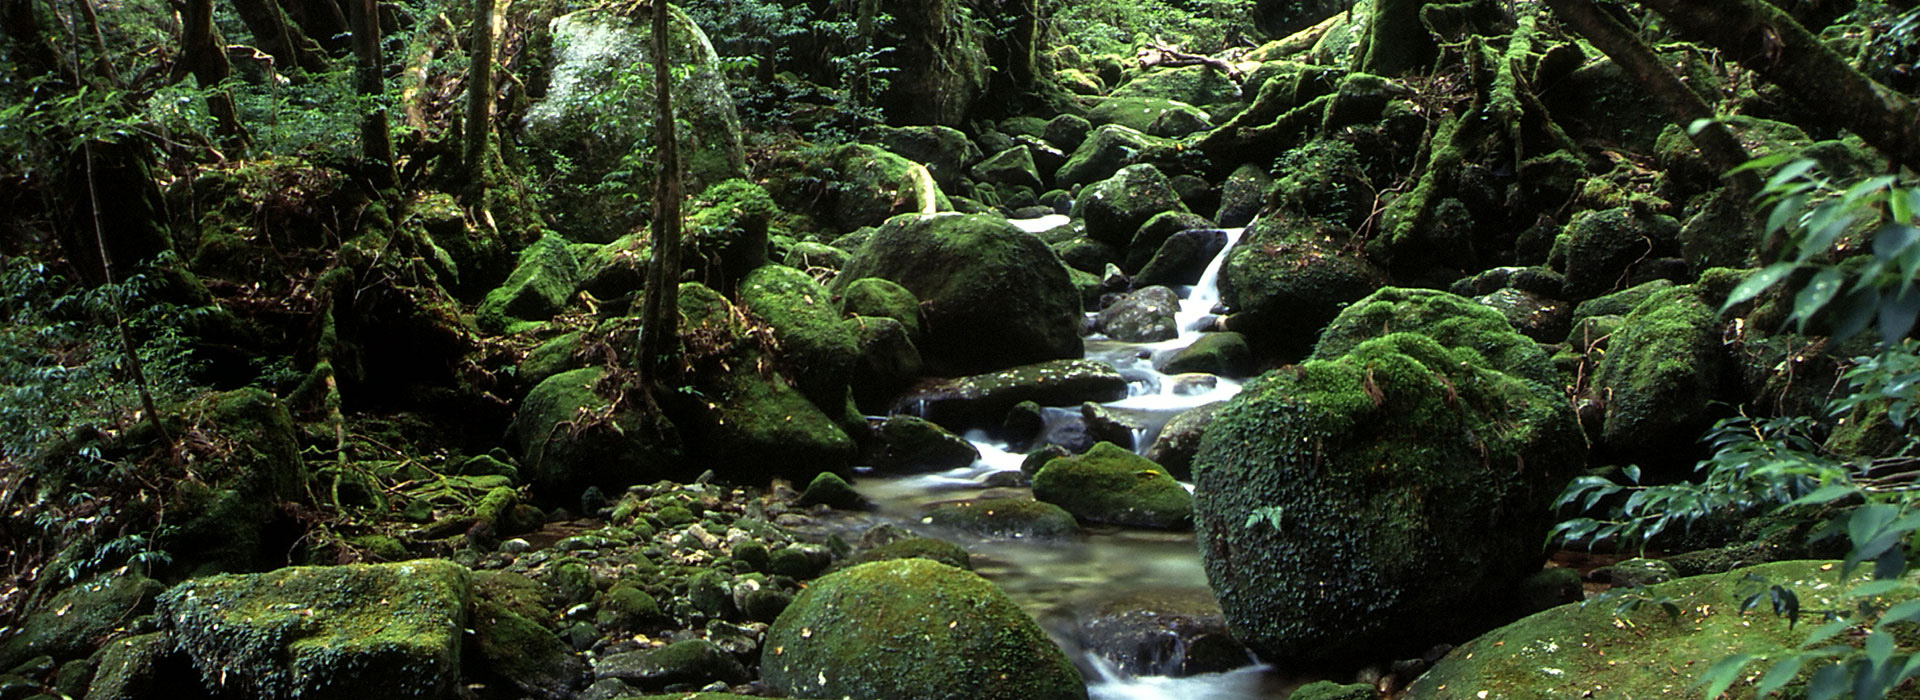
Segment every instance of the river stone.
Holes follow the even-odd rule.
[[[472,607],[471,618],[474,646],[486,662],[485,671],[535,697],[557,700],[568,698],[576,682],[586,670],[586,665],[558,636],[537,621],[516,612],[512,606],[486,596],[487,588],[476,582],[476,598]]]
[[[1231,227],[1242,227],[1250,224],[1265,202],[1273,181],[1267,171],[1259,165],[1248,163],[1237,167],[1222,185],[1221,203],[1215,218],[1220,226]]]
[[[1244,335],[1231,332],[1202,333],[1193,343],[1156,358],[1156,367],[1160,372],[1168,374],[1203,373],[1230,378],[1240,378],[1251,374],[1253,363],[1251,351]]]
[[[878,126],[871,129],[869,136],[888,151],[923,164],[944,191],[957,191],[969,167],[981,161],[983,153],[962,131],[946,126],[912,126],[898,127]]]
[[[1058,360],[956,379],[927,382],[899,397],[892,412],[917,414],[956,432],[997,426],[1005,415],[1019,403],[1029,401],[1045,406],[1076,405],[1087,401],[1102,402],[1119,400],[1127,395],[1127,380],[1110,365],[1090,360]]]
[[[1075,201],[1071,215],[1086,222],[1087,236],[1117,248],[1124,248],[1130,244],[1143,224],[1156,215],[1166,212],[1185,212],[1186,208],[1174,190],[1170,181],[1158,168],[1148,164],[1128,165],[1110,177],[1085,188]]]
[[[836,279],[833,289],[839,293],[855,280],[872,277],[888,279],[911,291],[920,302],[927,335],[918,348],[931,370],[950,375],[991,371],[1033,362],[1082,356],[1083,349],[1079,333],[1082,316],[1079,294],[1069,278],[1066,267],[1042,241],[997,216],[952,214],[899,217],[886,222],[861,249]]]
[[[1347,229],[1307,217],[1278,216],[1263,218],[1246,232],[1244,240],[1229,252],[1220,277],[1221,299],[1235,311],[1228,329],[1243,333],[1261,356],[1286,360],[1303,356],[1313,337],[1347,305],[1372,293],[1387,282],[1385,274],[1346,245]]]
[[[606,385],[606,368],[597,366],[564,372],[547,378],[527,394],[510,427],[521,447],[520,462],[532,485],[548,493],[574,495],[586,485],[620,488],[630,484],[648,482],[671,475],[680,463],[676,429],[661,416],[615,400],[619,388]]]
[[[1033,477],[1033,491],[1036,499],[1057,504],[1079,518],[1090,522],[1128,526],[1167,529],[1185,529],[1192,525],[1192,496],[1162,468],[1146,459],[1110,442],[1100,442],[1085,454],[1047,461]]]
[[[741,281],[737,297],[741,308],[771,328],[779,350],[775,361],[786,376],[794,379],[794,387],[825,413],[833,416],[844,411],[848,401],[851,376],[860,356],[856,335],[842,319],[827,290],[806,273],[787,266],[767,265],[754,270]]]
[[[631,208],[619,197],[602,196],[596,186],[631,165],[622,162],[632,151],[654,143],[650,14],[641,12],[629,17],[613,11],[587,10],[565,15],[551,22],[551,76],[543,96],[526,111],[525,142],[537,166],[557,173],[547,210],[559,220],[560,229],[572,238],[605,242],[645,224],[645,207]],[[669,13],[669,53],[677,59],[673,92],[676,118],[685,124],[675,132],[686,164],[684,190],[697,193],[714,184],[746,174],[740,122],[710,39],[677,7]],[[651,192],[651,168],[642,167],[632,176],[631,192]],[[639,69],[646,77],[630,89],[616,83]],[[568,168],[560,168],[558,155],[565,154]]]
[[[1477,349],[1530,342],[1499,320],[1499,327],[1446,345],[1418,332],[1397,332],[1361,342],[1346,352],[1260,376],[1223,407],[1206,430],[1194,462],[1196,530],[1205,568],[1237,637],[1265,659],[1302,663],[1357,663],[1391,654],[1417,653],[1432,643],[1495,624],[1520,580],[1539,569],[1553,500],[1586,456],[1578,424],[1560,390],[1500,370]]]
[[[912,291],[888,279],[870,277],[855,280],[844,285],[835,285],[836,292],[843,314],[893,319],[905,327],[911,338],[917,341],[921,336],[922,328],[920,301]]]
[[[895,215],[910,213],[926,213],[953,210],[952,203],[924,165],[871,144],[847,144],[832,153],[830,160],[835,178],[831,211],[834,224],[842,230],[852,230],[867,226],[879,226]]]
[[[1088,437],[1091,441],[1113,443],[1129,450],[1135,446],[1135,436],[1145,431],[1147,426],[1141,411],[1113,408],[1096,402],[1085,402],[1080,408],[1080,415]],[[1092,448],[1091,442],[1085,447]],[[1074,450],[1081,453],[1085,450]]]
[[[871,466],[884,471],[905,473],[942,471],[970,466],[979,458],[979,451],[971,443],[930,421],[914,416],[899,414],[889,416],[877,430],[879,452],[871,460]]]
[[[681,684],[700,686],[716,681],[732,684],[746,683],[751,677],[742,664],[710,641],[703,639],[688,639],[657,648],[644,649],[607,655],[594,663],[595,679],[616,678],[636,688],[658,690],[670,685]]]
[[[1735,653],[1775,658],[1802,650],[1809,630],[1771,612],[1745,612],[1744,600],[1776,583],[1795,593],[1802,610],[1850,609],[1860,601],[1848,596],[1837,561],[1788,561],[1675,580],[1650,586],[1645,594],[1651,600],[1671,599],[1681,612],[1673,617],[1656,604],[1618,611],[1616,605],[1565,605],[1535,614],[1457,646],[1410,686],[1406,697],[1415,700],[1473,700],[1481,698],[1542,698],[1577,697],[1633,698],[1678,697],[1700,693],[1699,679],[1708,666]],[[1751,696],[1751,676],[1743,674],[1734,692]],[[1878,604],[1891,605],[1909,594],[1880,597]],[[1764,670],[1765,663],[1747,668],[1754,675]],[[1864,573],[1856,571],[1853,582],[1864,581]]]
[[[1135,285],[1192,285],[1198,283],[1211,262],[1226,246],[1228,238],[1224,230],[1203,228],[1180,231],[1167,238],[1138,269],[1134,279]]]
[[[861,564],[899,559],[916,558],[927,559],[958,568],[971,570],[971,556],[965,549],[951,542],[932,538],[911,536],[871,547],[860,553],[855,560],[855,564]]]
[[[1151,217],[1136,230],[1126,249],[1123,270],[1132,273],[1138,273],[1170,238],[1184,231],[1213,228],[1213,224],[1205,218],[1187,211],[1165,211]],[[1190,175],[1172,179],[1176,192],[1182,191],[1179,183],[1197,180]],[[1204,188],[1204,181],[1199,184]]]
[[[1198,449],[1206,428],[1225,402],[1208,404],[1183,411],[1168,420],[1152,444],[1141,455],[1164,468],[1177,479],[1190,480],[1192,459]]]
[[[975,180],[997,186],[1024,187],[1036,193],[1044,191],[1044,184],[1030,148],[1020,145],[1000,152],[972,167],[970,173]]]
[[[261,574],[212,576],[182,583],[160,597],[159,615],[208,688],[218,693],[257,698],[309,698],[355,700],[362,698],[452,698],[459,690],[461,641],[472,587],[467,569],[449,561],[428,559],[394,564],[288,568]]]
[[[1042,138],[1061,150],[1068,151],[1075,149],[1084,142],[1094,126],[1085,118],[1075,114],[1063,113],[1048,121]]]
[[[1334,359],[1362,343],[1390,332],[1412,332],[1426,335],[1444,346],[1471,348],[1494,370],[1554,388],[1560,384],[1545,351],[1535,342],[1517,333],[1500,312],[1454,294],[1437,290],[1385,287],[1346,307],[1324,328],[1310,358],[1315,359]]]
[[[1564,339],[1571,328],[1571,307],[1565,303],[1523,290],[1511,288],[1504,288],[1488,294],[1474,297],[1475,302],[1499,311],[1515,329],[1537,342],[1550,343]]]
[[[1146,587],[1084,593],[1064,605],[1075,621],[1069,634],[1082,649],[1102,657],[1117,670],[1127,675],[1183,677],[1199,674],[1225,672],[1249,665],[1253,660],[1249,651],[1231,636],[1219,605],[1210,592],[1203,588]]]
[[[1095,320],[1095,329],[1116,340],[1126,342],[1148,343],[1171,339],[1179,335],[1175,315],[1179,311],[1180,299],[1171,289],[1163,286],[1153,286],[1135,290],[1099,312]]]
[[[922,523],[978,538],[990,540],[1055,540],[1074,537],[1079,530],[1072,514],[1053,504],[1025,498],[984,498],[937,504],[928,507],[923,513]]]
[[[1147,135],[1140,130],[1113,124],[1098,127],[1071,155],[1066,162],[1058,168],[1055,178],[1056,185],[1066,189],[1105,180],[1125,167],[1136,164],[1174,162],[1180,158],[1181,148],[1177,141]]]
[[[906,327],[895,319],[882,317],[852,316],[847,322],[854,331],[859,352],[851,384],[854,398],[860,408],[873,412],[882,411],[898,392],[909,386],[923,371],[924,363]]]
[[[923,559],[903,559],[860,565],[816,580],[803,590],[768,630],[761,661],[762,675],[770,687],[792,697],[914,698],[918,700],[1085,700],[1085,683],[1064,655],[1024,611],[990,582],[970,572]]]

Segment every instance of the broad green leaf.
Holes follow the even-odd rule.
[[[1722,312],[1754,298],[1793,272],[1798,266],[1793,263],[1782,262],[1772,264],[1753,273],[1735,287],[1722,307]]]
[[[1704,697],[1710,700],[1721,697],[1732,684],[1737,681],[1741,670],[1757,657],[1750,654],[1737,654],[1723,658],[1711,666],[1702,677],[1701,682],[1707,687]]]
[[[1882,299],[1880,292],[1876,289],[1867,289],[1848,294],[1839,306],[1841,312],[1829,337],[1835,342],[1842,342],[1863,331],[1876,316]]]
[[[1796,499],[1789,504],[1794,506],[1824,504],[1863,492],[1859,487],[1849,484],[1828,484]]]
[[[1890,175],[1881,175],[1861,181],[1848,188],[1843,194],[1841,200],[1846,203],[1852,204],[1864,197],[1876,194],[1880,190],[1888,187],[1897,181],[1897,177]]]
[[[1884,625],[1897,622],[1905,622],[1920,621],[1920,600],[1907,600],[1892,606],[1881,615],[1877,625]],[[1898,581],[1875,581],[1869,583],[1902,583]],[[1911,583],[1906,588],[1912,588]]]
[[[1820,270],[1796,296],[1794,307],[1790,317],[1798,320],[1799,327],[1804,332],[1807,322],[1839,294],[1845,279],[1840,269],[1831,267]]]
[[[1795,160],[1795,154],[1787,153],[1779,153],[1750,160],[1728,171],[1729,175],[1752,170],[1761,170],[1770,169]]]
[[[1802,647],[1809,647],[1815,644],[1828,639],[1844,631],[1852,626],[1852,621],[1843,618],[1830,621],[1813,630],[1805,642],[1803,642]]]
[[[1811,159],[1799,159],[1785,165],[1770,178],[1766,184],[1766,188],[1773,189],[1799,178],[1807,173],[1817,166],[1817,162]]]
[[[1879,310],[1879,322],[1882,343],[1887,346],[1895,345],[1914,328],[1916,317],[1920,317],[1920,291],[1909,283],[1897,296],[1889,300],[1884,300]]]
[[[1869,661],[1876,667],[1886,666],[1886,662],[1893,653],[1895,645],[1892,635],[1881,631],[1874,631],[1867,636],[1863,645]]]
[[[1874,256],[1882,260],[1895,260],[1900,253],[1920,239],[1920,228],[1905,224],[1886,224],[1877,231],[1873,241]]]
[[[1910,225],[1913,221],[1913,209],[1909,196],[1912,190],[1896,187],[1889,192],[1888,204],[1890,217],[1894,225]]]
[[[1756,698],[1763,698],[1783,687],[1797,676],[1808,657],[1804,655],[1796,654],[1781,660],[1773,665],[1764,675],[1756,687]]]
[[[1831,700],[1847,690],[1849,677],[1843,664],[1835,663],[1818,668],[1809,680],[1807,687],[1807,700]]]
[[[1807,195],[1803,193],[1787,197],[1775,204],[1767,220],[1767,233],[1771,234],[1783,230],[1796,218],[1802,214],[1808,199]]]
[[[1920,590],[1914,584],[1899,580],[1876,580],[1863,583],[1852,588],[1847,591],[1849,597],[1858,598],[1878,596],[1898,591],[1911,590]]]

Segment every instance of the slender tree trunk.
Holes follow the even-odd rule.
[[[485,158],[492,127],[491,123],[494,98],[492,66],[494,60],[493,29],[494,0],[474,0],[468,84],[468,98],[466,107],[464,163],[470,182],[479,187],[485,187]]]
[[[182,79],[188,73],[192,74],[202,89],[206,90],[209,111],[216,121],[220,133],[229,146],[246,144],[246,133],[238,118],[237,109],[231,95],[221,85],[231,74],[231,68],[220,40],[212,25],[213,0],[187,0],[186,11],[183,16],[183,44],[181,58],[175,66],[173,80]]]
[[[1710,121],[1696,132],[1689,127],[1698,120],[1713,120],[1717,116],[1713,108],[1669,70],[1661,59],[1635,35],[1633,31],[1602,11],[1589,0],[1547,0],[1556,15],[1635,78],[1668,112],[1673,121],[1691,134],[1692,140],[1706,158],[1722,171],[1729,171],[1750,159],[1748,152],[1726,126],[1716,121]],[[1736,186],[1749,195],[1757,193],[1760,185],[1757,175],[1749,170],[1732,176]]]
[[[329,62],[317,43],[303,33],[298,26],[289,21],[282,9],[274,0],[234,0],[235,9],[254,36],[261,50],[273,57],[277,66],[282,72],[297,67],[309,73],[325,72],[329,67]]]
[[[10,56],[17,65],[16,74],[25,77],[55,74],[70,82],[77,82],[77,76],[58,59],[58,53],[45,35],[33,0],[0,0],[0,30],[12,45],[9,49]]]
[[[653,0],[652,51],[656,97],[654,141],[658,159],[658,171],[655,182],[653,218],[651,222],[652,254],[643,304],[642,325],[637,359],[642,386],[650,388],[659,380],[677,337],[677,291],[679,279],[681,226],[680,215],[681,185],[670,72],[669,10],[666,0]]]
[[[1854,69],[1843,58],[1781,10],[1762,0],[1638,0],[1640,4],[1662,15],[1681,33],[1710,43],[1792,95],[1800,96],[1805,107],[1837,126],[1851,131],[1901,164],[1920,170],[1920,125],[1915,124],[1920,112],[1912,101],[1880,85]]]
[[[356,58],[356,81],[359,95],[369,102],[362,123],[362,155],[371,167],[370,173],[377,187],[384,189],[392,187],[397,183],[387,109],[377,101],[384,95],[378,7],[378,0],[350,0],[353,41]]]

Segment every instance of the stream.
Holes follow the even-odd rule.
[[[1284,697],[1296,686],[1315,679],[1286,675],[1249,658],[1236,670],[1175,677],[1169,664],[1157,674],[1127,674],[1102,654],[1081,648],[1073,633],[1101,600],[1142,599],[1212,598],[1192,533],[1091,526],[1083,537],[1067,541],[957,541],[970,551],[976,571],[995,582],[1046,627],[1085,674],[1093,700],[1251,700]],[[1134,435],[1137,451],[1152,444],[1163,424],[1182,411],[1231,398],[1240,391],[1240,382],[1222,377],[1182,375],[1177,379],[1155,370],[1153,358],[1191,345],[1211,323],[1219,295],[1217,280],[1227,255],[1245,229],[1225,229],[1227,241],[1193,286],[1172,288],[1182,298],[1176,316],[1178,338],[1152,343],[1119,342],[1097,334],[1086,338],[1086,358],[1112,365],[1129,383],[1129,396],[1104,406],[1125,413],[1145,428]],[[969,467],[937,473],[906,476],[865,476],[857,489],[879,505],[883,519],[917,528],[921,511],[929,504],[986,496],[1029,495],[1029,490],[987,486],[988,476],[1019,469],[1024,456],[977,433],[966,435],[982,456]],[[1012,221],[1024,230],[1036,233],[1068,223],[1068,217],[1059,215]],[[1044,408],[1049,427],[1079,419],[1079,406]],[[1176,642],[1174,657],[1183,656],[1184,645]],[[1152,617],[1160,612],[1146,608],[1140,612]]]

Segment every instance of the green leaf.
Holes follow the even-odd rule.
[[[1917,317],[1920,317],[1920,290],[1910,284],[1891,300],[1884,300],[1879,310],[1879,323],[1882,343],[1887,346],[1895,345],[1913,329]]]
[[[1787,505],[1794,506],[1823,504],[1861,493],[1863,489],[1851,484],[1830,484],[1821,487],[1792,501]]]
[[[1711,666],[1701,678],[1701,683],[1707,687],[1703,697],[1711,700],[1721,697],[1732,684],[1737,681],[1741,670],[1757,657],[1750,654],[1735,654],[1721,659]]]
[[[1880,616],[1877,625],[1886,625],[1891,623],[1920,621],[1920,600],[1907,600],[1892,606]],[[1900,581],[1874,581],[1862,586],[1880,583],[1890,583],[1895,584],[1904,583]],[[1901,588],[1911,589],[1913,585],[1909,584]]]
[[[1796,218],[1803,213],[1808,197],[1805,193],[1784,198],[1775,205],[1768,217],[1766,231],[1770,234],[1783,230]]]
[[[1900,580],[1876,580],[1863,583],[1853,587],[1847,592],[1849,597],[1860,598],[1884,595],[1897,591],[1914,590],[1920,590],[1920,588],[1911,583]],[[1920,601],[1911,601],[1919,605]]]
[[[1842,195],[1842,201],[1850,204],[1862,198],[1873,194],[1891,185],[1898,179],[1891,175],[1882,175],[1861,181],[1848,188]]]
[[[1831,700],[1847,690],[1849,677],[1843,664],[1835,663],[1817,669],[1807,684],[1807,700]]]
[[[1805,655],[1795,654],[1775,663],[1764,675],[1756,687],[1756,698],[1764,698],[1792,681],[1798,674],[1808,657]]]
[[[1772,264],[1750,275],[1731,292],[1722,307],[1722,312],[1754,298],[1793,272],[1798,266],[1793,263],[1782,262]]]
[[[1817,166],[1817,161],[1810,159],[1799,159],[1785,165],[1771,177],[1765,185],[1766,189],[1775,189],[1803,176]]]
[[[1851,627],[1853,623],[1845,618],[1832,620],[1814,629],[1806,640],[1802,643],[1802,647],[1808,647],[1830,638]]]
[[[1889,261],[1897,259],[1899,254],[1920,239],[1920,228],[1905,224],[1887,224],[1878,230],[1873,241],[1874,255],[1880,259]]]
[[[1795,160],[1795,154],[1787,153],[1779,153],[1750,160],[1728,171],[1729,175],[1752,170],[1761,170],[1770,169]]]
[[[1844,274],[1839,268],[1826,268],[1819,271],[1797,295],[1790,319],[1797,319],[1801,331],[1804,332],[1807,322],[1838,295],[1844,282]]]

